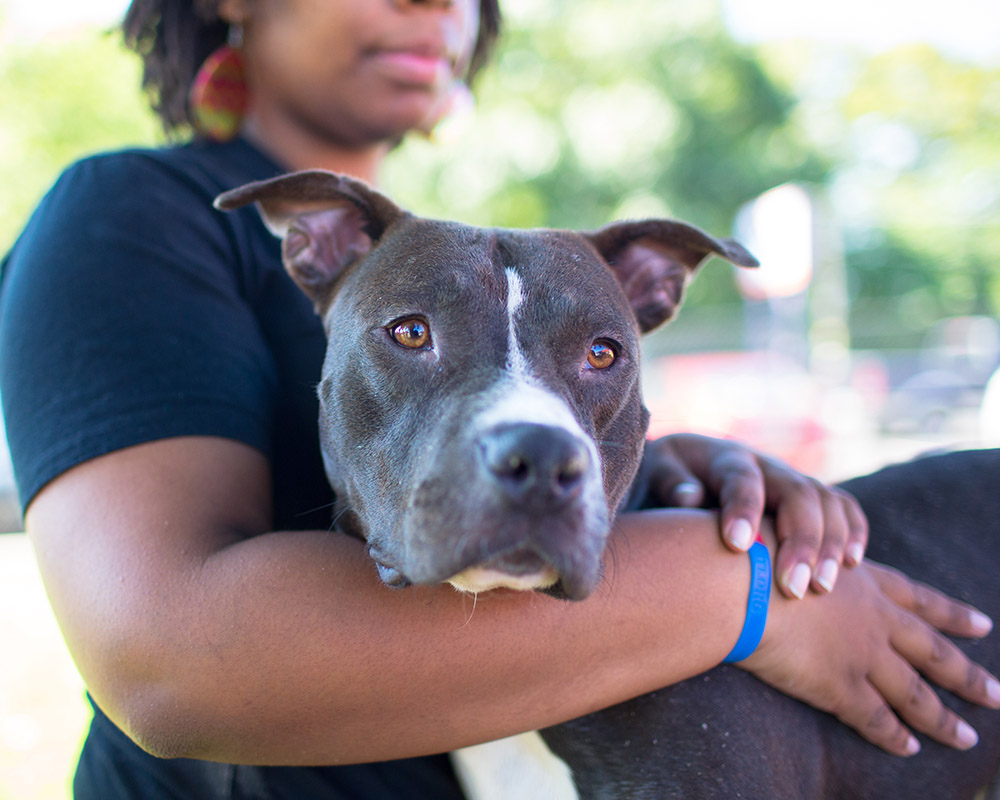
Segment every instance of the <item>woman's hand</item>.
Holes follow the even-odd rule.
[[[721,510],[722,537],[731,548],[745,552],[751,545],[765,509],[774,515],[779,546],[775,566],[778,585],[787,597],[802,598],[810,587],[821,594],[833,590],[842,564],[851,567],[861,563],[868,538],[868,524],[860,507],[851,495],[801,474],[780,461],[760,454],[740,443],[691,434],[676,434],[646,443],[644,470],[648,480],[644,505],[697,508],[714,501]]]
[[[966,699],[991,708],[1000,708],[1000,682],[972,661],[940,632],[972,638],[987,634],[993,625],[985,615],[889,568],[870,561],[843,574],[835,592],[793,603],[772,590],[771,607],[764,636],[756,652],[738,664],[771,686],[836,716],[871,742],[896,755],[914,755],[920,747],[910,727],[959,750],[974,746],[979,738],[971,726],[944,705],[929,684],[928,680]]]

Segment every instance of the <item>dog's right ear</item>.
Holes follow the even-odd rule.
[[[718,239],[688,224],[673,220],[651,219],[643,221],[614,223],[594,232],[584,234],[616,276],[631,305],[642,333],[647,333],[672,318],[681,303],[685,287],[689,279],[709,256],[716,255],[742,267],[758,267],[758,261],[736,241],[729,239]]]
[[[217,209],[230,210],[255,202],[268,229],[283,240],[282,251],[283,261],[288,272],[322,314],[329,303],[333,289],[346,270],[369,252],[391,224],[406,213],[387,198],[357,180],[322,170],[308,170],[247,184],[219,195],[213,203]]]

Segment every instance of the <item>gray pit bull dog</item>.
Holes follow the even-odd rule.
[[[272,231],[282,238],[286,268],[323,317],[330,343],[319,387],[322,445],[327,474],[337,496],[336,526],[365,539],[383,582],[396,587],[447,581],[470,593],[505,586],[582,599],[596,588],[608,532],[640,465],[647,419],[639,388],[639,337],[673,317],[688,279],[711,254],[748,268],[757,262],[738,244],[665,219],[615,224],[594,232],[490,230],[418,218],[358,181],[312,170],[240,187],[217,198],[218,208],[232,209],[255,202]],[[722,666],[700,677],[542,732],[545,741],[570,767],[581,798],[971,798],[995,776],[1000,765],[1000,715],[943,693],[943,699],[978,729],[981,743],[968,753],[926,741],[914,760],[888,756],[830,717],[771,689],[740,669]],[[996,616],[1000,615],[999,450],[937,456],[847,483],[869,516],[873,533],[869,554]],[[959,645],[994,673],[1000,668],[996,636]]]
[[[323,317],[330,343],[319,388],[322,447],[327,474],[337,496],[337,526],[365,539],[383,581],[392,586],[446,582],[473,593],[501,586],[549,591],[575,600],[587,597],[596,587],[610,524],[639,467],[648,417],[640,396],[639,335],[667,321],[678,307],[687,279],[710,254],[753,267],[755,259],[734,241],[716,239],[686,224],[659,220],[613,225],[593,233],[493,230],[418,218],[357,181],[314,170],[245,186],[219,196],[216,206],[227,210],[255,201],[270,229],[282,238],[286,268]]]

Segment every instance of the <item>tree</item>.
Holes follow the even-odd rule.
[[[85,30],[40,43],[9,42],[0,48],[0,144],[0,181],[6,190],[0,194],[0,252],[5,252],[27,220],[28,215],[58,174],[73,160],[101,150],[132,145],[154,143],[162,138],[139,89],[139,61],[125,50],[118,36]]]

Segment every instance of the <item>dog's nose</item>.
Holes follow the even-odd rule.
[[[536,512],[552,511],[579,495],[582,490],[584,479],[591,464],[591,456],[584,442],[564,428],[533,423],[515,423],[500,426],[482,438],[482,453],[485,465],[508,500],[517,505]]]

